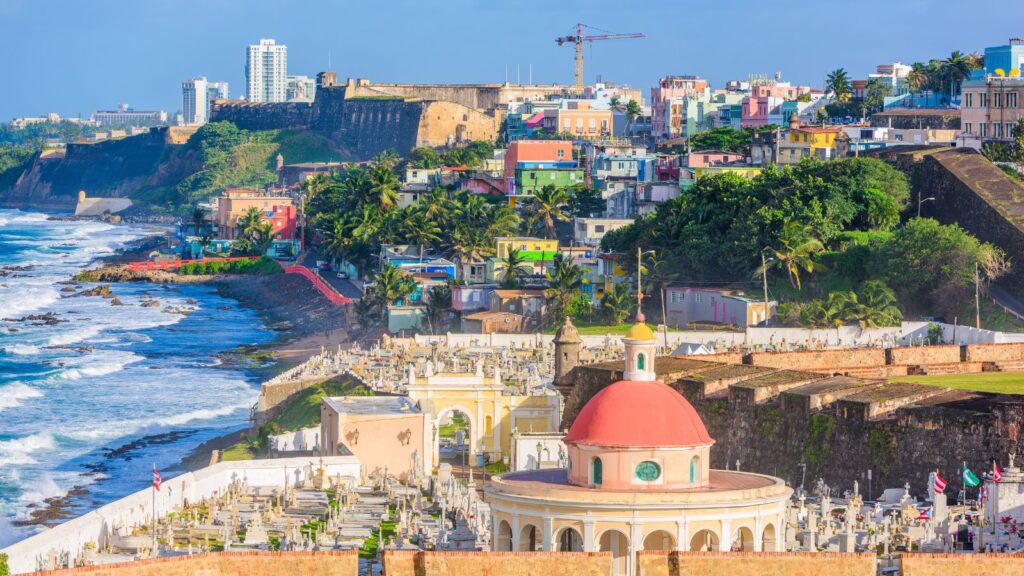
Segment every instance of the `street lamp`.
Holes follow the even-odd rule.
[[[937,199],[934,197],[929,197],[927,198],[919,198],[918,203],[917,217],[920,218],[921,216],[921,210],[922,204],[928,201],[933,201]]]

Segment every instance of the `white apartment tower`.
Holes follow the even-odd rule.
[[[198,77],[193,79],[182,81],[182,113],[185,125],[201,125],[206,123],[208,119],[208,87],[209,83],[205,77]]]
[[[250,102],[284,102],[287,98],[287,46],[276,44],[273,39],[260,39],[258,44],[249,46],[247,50],[246,72],[247,98]]]

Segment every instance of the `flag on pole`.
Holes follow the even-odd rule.
[[[993,461],[993,480],[996,482],[1000,482],[1002,478],[1002,472],[1000,468],[997,463],[998,462]]]
[[[917,519],[920,520],[930,520],[932,517],[932,508],[930,507],[920,511],[919,515]]]
[[[947,484],[947,481],[941,477],[941,476],[937,471],[934,473],[933,484],[934,493],[939,494],[943,493],[945,488]]]
[[[980,481],[976,475],[968,468],[965,466],[963,470],[963,484],[967,487],[975,487],[979,485]]]
[[[980,490],[979,502],[983,505],[985,501],[986,501],[988,497],[987,488],[983,485]]]
[[[153,476],[153,486],[156,491],[160,491],[161,481],[162,483],[161,477],[158,472],[154,463],[152,472]]]

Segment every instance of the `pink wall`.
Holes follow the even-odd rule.
[[[506,178],[514,177],[518,162],[573,162],[572,147],[572,142],[553,140],[549,141],[531,140],[524,140],[510,143],[505,156],[505,170],[504,174]],[[559,151],[563,154],[559,158]]]
[[[567,448],[571,464],[569,476],[570,483],[581,486],[591,486],[591,477],[594,458],[601,458],[602,476],[601,489],[626,491],[637,490],[651,490],[684,489],[707,485],[709,470],[710,445],[685,448],[621,449],[606,447],[571,445]],[[655,461],[661,468],[661,477],[653,482],[642,482],[636,479],[636,465],[644,461]],[[690,464],[697,457],[695,481],[690,482]]]
[[[415,451],[423,459],[423,414],[411,414],[407,416],[391,417],[377,417],[365,419],[343,419],[340,440],[358,458],[365,472],[369,474],[382,473],[386,467],[389,474],[393,474],[402,477],[410,470],[412,463],[412,455]]]

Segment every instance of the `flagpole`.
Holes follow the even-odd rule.
[[[157,543],[156,532],[156,483],[151,481],[152,503],[152,516],[151,520],[152,528],[152,552],[154,558],[157,554],[156,547]],[[153,467],[154,473],[156,469],[154,462]]]

